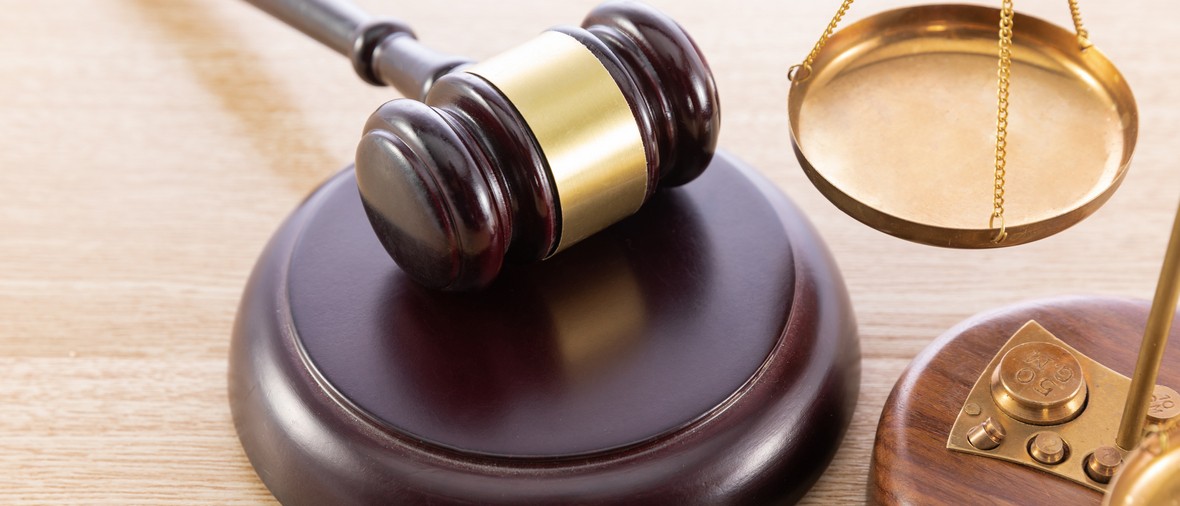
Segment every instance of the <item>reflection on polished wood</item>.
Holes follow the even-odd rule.
[[[0,2],[0,274],[0,503],[190,503],[249,504],[273,502],[247,461],[234,433],[225,386],[230,329],[246,278],[262,247],[281,221],[315,186],[350,161],[365,118],[392,93],[360,84],[346,61],[242,2],[205,0],[42,0]],[[786,69],[806,54],[839,2],[759,0],[736,2],[651,0],[691,31],[712,65],[726,109],[721,145],[762,171],[806,211],[834,253],[854,297],[864,354],[862,392],[851,429],[832,466],[803,502],[814,504],[855,504],[863,500],[875,427],[887,394],[909,361],[936,336],[970,315],[1018,300],[1069,293],[1096,293],[1150,298],[1180,186],[1174,136],[1180,129],[1180,68],[1165,50],[1176,45],[1177,4],[1164,0],[1083,3],[1094,42],[1121,70],[1135,91],[1143,123],[1133,166],[1119,191],[1093,217],[1047,240],[1007,250],[963,252],[915,245],[875,232],[844,215],[813,189],[790,151],[786,109]],[[552,25],[582,19],[596,0],[457,2],[449,9],[436,2],[363,1],[366,10],[410,21],[423,42],[449,53],[487,59]],[[1062,2],[1024,2],[1020,10],[1068,27]],[[847,22],[913,1],[876,0],[858,5]]]
[[[345,170],[325,183],[286,220],[260,257],[244,293],[230,352],[230,404],[241,443],[263,482],[284,503],[349,504],[375,499],[407,503],[508,504],[605,504],[636,503],[752,504],[794,502],[819,478],[837,448],[853,411],[860,378],[858,342],[847,295],[822,242],[795,208],[763,180],[726,153],[719,153],[699,184],[657,194],[644,210],[547,262],[513,267],[481,293],[451,294],[427,291],[389,261],[366,223],[351,171]],[[569,355],[566,350],[591,338],[605,347]],[[604,290],[620,290],[614,297],[594,297]]]

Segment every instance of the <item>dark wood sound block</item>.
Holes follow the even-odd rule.
[[[1144,301],[1110,298],[1074,297],[1030,302],[979,315],[958,325],[936,340],[916,357],[888,397],[878,426],[868,485],[869,501],[874,504],[962,504],[1063,505],[1100,504],[1101,493],[1040,470],[995,459],[947,450],[948,432],[979,375],[1011,336],[1031,319],[1038,322],[1051,333],[1085,355],[1128,377],[1132,375],[1151,303]],[[1157,383],[1180,387],[1180,346],[1169,346]],[[1059,465],[1082,465],[1082,456],[1073,456]]]
[[[546,262],[508,268],[487,291],[474,294],[431,293],[408,280],[383,251],[364,216],[351,168],[331,178],[296,210],[266,247],[246,288],[234,331],[229,370],[229,394],[235,425],[247,455],[265,484],[284,503],[656,504],[763,504],[798,500],[828,465],[850,421],[859,387],[859,349],[852,310],[841,277],[817,233],[784,195],[750,169],[721,153],[698,182],[657,194],[638,214]]]

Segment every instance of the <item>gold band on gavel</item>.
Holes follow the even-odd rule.
[[[636,212],[644,201],[648,187],[647,159],[638,123],[620,87],[600,61],[586,46],[567,34],[549,31],[519,46],[465,70],[492,83],[513,104],[531,130],[543,153],[555,184],[561,221],[560,239],[555,253]]]

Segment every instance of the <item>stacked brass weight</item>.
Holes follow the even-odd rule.
[[[1090,42],[1075,1],[1070,0],[1075,32],[1012,11],[1012,1],[1005,0],[1001,9],[961,5],[926,5],[879,13],[835,31],[853,0],[845,0],[810,54],[787,74],[792,81],[789,102],[792,141],[802,168],[821,193],[847,214],[880,231],[918,243],[957,248],[991,248],[1017,245],[1041,239],[1072,226],[1099,208],[1119,186],[1129,165],[1138,134],[1138,110],[1131,90],[1117,69]]]
[[[1120,499],[1115,504],[1165,504],[1157,501],[1165,498],[1180,506],[1180,452],[1172,448],[1180,418],[1180,393],[1157,382],[1180,296],[1180,211],[1178,207],[1132,378],[1128,378],[1078,351],[1033,320],[1016,332],[992,359],[969,392],[948,435],[947,449],[1039,469]],[[1081,458],[1072,465],[1058,465],[1070,459],[1071,452]],[[1145,425],[1153,434],[1143,442]],[[1110,484],[1117,477],[1121,485]],[[1143,497],[1152,497],[1151,501],[1141,502]],[[1003,444],[1006,439],[1018,444]]]

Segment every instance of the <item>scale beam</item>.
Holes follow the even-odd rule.
[[[1141,440],[1153,394],[1180,294],[1180,208],[1178,208],[1148,321],[1146,327],[1135,370],[1127,396],[1116,444],[1124,450],[1133,450]]]

